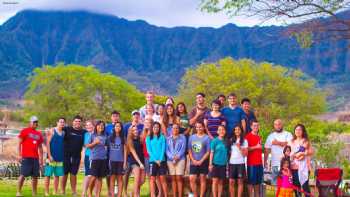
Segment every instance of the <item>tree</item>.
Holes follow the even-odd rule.
[[[289,31],[295,35],[300,33],[304,34],[314,34],[315,39],[319,39],[322,40],[325,36],[330,37],[330,36],[337,39],[350,39],[350,22],[349,18],[338,13],[350,8],[350,2],[346,0],[260,0],[256,1],[246,0],[201,0],[201,4],[200,6],[203,11],[210,12],[226,12],[229,16],[240,15],[253,16],[258,17],[264,21],[274,19],[288,21],[307,22],[300,25],[294,25]],[[320,17],[330,17],[326,20],[319,20]]]
[[[58,118],[63,116],[69,120],[75,115],[78,114],[84,117],[84,119],[94,118],[109,120],[110,112],[115,109],[121,112],[122,118],[128,118],[131,111],[140,107],[144,102],[144,95],[133,86],[126,81],[109,73],[100,73],[97,69],[92,66],[84,66],[71,64],[67,66],[61,63],[56,66],[51,66],[47,65],[40,68],[36,68],[30,78],[30,83],[28,89],[25,94],[25,99],[29,101],[25,106],[25,111],[27,115],[38,115],[42,126],[54,125]]]
[[[179,100],[183,100],[188,106],[194,106],[194,95],[199,92],[206,93],[208,104],[220,94],[227,95],[232,92],[236,93],[239,99],[246,97],[250,98],[260,121],[261,121],[270,128],[274,119],[281,118],[290,122],[294,119],[302,120],[323,112],[326,108],[326,94],[316,87],[315,81],[305,76],[301,71],[289,69],[281,66],[276,66],[266,62],[258,63],[248,59],[236,60],[229,58],[224,58],[215,63],[206,64],[202,64],[194,68],[188,69],[182,79],[179,88]]]

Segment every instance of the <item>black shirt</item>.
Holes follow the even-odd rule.
[[[79,156],[80,157],[84,143],[84,135],[86,131],[87,130],[81,129],[77,130],[70,126],[64,128],[65,133],[64,140],[64,154],[70,156],[77,157]]]

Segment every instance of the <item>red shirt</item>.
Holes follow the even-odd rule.
[[[41,133],[41,132],[34,130],[36,129],[30,128],[24,128],[20,133],[18,137],[22,139],[21,148],[21,154],[23,158],[39,158],[38,152],[39,144],[40,146],[43,142],[43,137]]]
[[[145,137],[142,144],[143,146],[143,153],[145,158],[149,158],[149,156],[146,145],[146,139]]]
[[[247,161],[247,165],[250,166],[258,165],[262,165],[262,149],[256,149],[248,152]],[[259,143],[262,144],[261,141],[262,141],[260,136],[258,135],[256,135],[251,132],[249,132],[245,137],[248,143],[248,146],[249,148],[255,146]]]

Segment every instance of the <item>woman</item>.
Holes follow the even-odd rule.
[[[179,124],[180,122],[180,118],[175,114],[175,110],[173,105],[171,104],[167,104],[165,110],[166,112],[161,123],[162,127],[162,131],[165,137],[166,135],[167,137],[171,135],[171,131],[173,123],[174,124]]]
[[[189,120],[187,111],[186,106],[183,102],[181,102],[177,104],[176,109],[176,115],[179,117],[180,121],[180,134],[184,134],[185,136],[189,136],[190,131]]]
[[[211,147],[210,157],[209,162],[209,171],[211,172],[212,182],[212,191],[213,197],[221,197],[223,192],[223,184],[224,180],[226,177],[226,171],[227,157],[228,153],[227,144],[225,139],[226,131],[225,127],[222,125],[220,125],[217,132],[218,136],[212,140],[210,145]]]
[[[89,197],[92,197],[92,192],[95,186],[95,196],[98,197],[100,196],[102,185],[102,178],[107,176],[107,168],[108,170],[107,161],[107,136],[105,133],[105,123],[102,121],[97,121],[93,134],[91,136],[90,143],[86,146],[91,149],[90,158],[91,162],[90,164],[90,168],[91,180],[89,186]]]
[[[131,125],[128,132],[127,143],[127,152],[129,156],[129,161],[134,177],[134,183],[133,196],[137,197],[140,196],[140,188],[144,182],[145,180],[144,162],[144,158],[143,149],[140,137],[138,133],[137,127],[135,125]]]
[[[182,134],[180,134],[180,128],[178,124],[173,124],[172,129],[172,135],[167,138],[166,155],[167,153],[167,163],[169,171],[169,174],[172,178],[172,186],[173,196],[176,197],[182,197],[183,195],[183,182],[182,177],[183,177],[186,164],[185,160],[186,158],[186,153],[185,155],[186,147],[186,137]]]
[[[244,136],[243,130],[240,126],[236,126],[234,129],[234,134],[231,140],[231,151],[229,163],[229,185],[230,197],[234,197],[235,195],[235,184],[237,181],[237,195],[238,197],[242,197],[243,193],[243,188],[245,173],[246,172],[245,165],[245,157],[247,156],[248,152],[248,143]]]
[[[163,119],[164,115],[165,105],[161,104],[160,103],[157,107],[156,111],[156,115],[155,113],[152,118],[153,120],[153,122],[161,122]]]
[[[90,155],[90,151],[91,151],[87,146],[90,142],[92,133],[94,132],[94,126],[93,121],[86,121],[85,129],[88,131],[84,134],[84,169],[85,177],[83,182],[82,197],[86,197],[85,196],[88,191],[88,189],[90,182],[90,177],[91,179],[90,172],[90,158],[89,160]]]
[[[110,136],[108,140],[109,154],[109,158],[110,180],[110,184],[109,193],[110,193],[112,197],[114,197],[114,192],[115,180],[117,179],[118,192],[116,196],[121,197],[122,195],[123,185],[123,181],[124,169],[126,169],[126,156],[127,158],[126,152],[126,148],[123,131],[123,126],[121,122],[117,122],[116,124],[115,122],[114,128],[112,131],[112,135]]]
[[[210,149],[210,139],[208,135],[206,135],[205,130],[204,124],[202,122],[198,122],[195,124],[196,134],[191,135],[188,142],[188,152],[190,160],[190,184],[191,190],[194,196],[195,197],[204,196],[206,189],[206,179],[208,172],[209,159]],[[198,195],[197,188],[197,179],[199,175],[200,181],[200,195]]]
[[[170,104],[173,105],[175,104],[174,99],[171,97],[167,97],[165,104],[166,105]]]
[[[218,132],[218,127],[221,125],[225,126],[226,125],[226,121],[225,118],[220,111],[220,105],[221,105],[220,101],[216,100],[215,99],[212,103],[212,109],[210,112],[206,113],[204,117],[204,121],[205,127],[209,137],[212,139],[213,139],[218,136],[217,130]]]
[[[149,154],[150,158],[149,159],[150,163],[149,165],[151,178],[150,179],[150,183],[151,197],[155,197],[156,195],[156,187],[155,189],[157,179],[159,180],[162,186],[162,193],[163,193],[165,197],[167,197],[168,192],[167,191],[167,183],[166,178],[167,168],[166,164],[165,157],[166,140],[164,136],[161,132],[161,127],[160,123],[156,122],[153,125],[153,127],[149,136],[147,136],[146,141],[147,150]]]
[[[146,112],[145,116],[143,120],[144,122],[147,118],[151,118],[151,119],[153,118],[155,114],[155,110],[153,105],[151,104],[147,104],[146,107]]]
[[[309,180],[309,170],[308,161],[313,154],[313,149],[309,140],[305,126],[302,124],[297,124],[295,127],[292,141],[288,144],[291,146],[291,164],[293,179],[293,185],[303,189],[305,192],[310,193]],[[296,196],[301,196],[301,193],[296,190],[294,191]]]

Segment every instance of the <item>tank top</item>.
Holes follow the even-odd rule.
[[[140,160],[143,165],[144,163],[144,157],[143,148],[139,138],[135,139],[133,139],[133,145],[136,153]],[[129,155],[130,153],[130,163],[133,164],[138,164],[137,160],[134,157],[130,151]]]
[[[62,162],[63,160],[63,149],[64,131],[62,131],[61,136],[56,130],[56,128],[54,128],[53,136],[52,137],[50,143],[50,147],[51,155],[54,161],[58,162]]]

